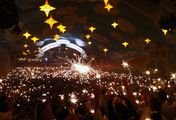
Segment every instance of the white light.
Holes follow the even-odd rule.
[[[176,73],[172,73],[171,75],[171,79],[176,79]]]
[[[123,61],[122,64],[123,67],[125,68],[129,66],[129,64],[127,62]]]
[[[96,112],[94,111],[96,110],[92,109],[89,111],[93,114]]]
[[[150,75],[150,71],[148,69],[145,73],[148,75]]]
[[[96,76],[97,79],[101,78],[101,76],[102,75],[98,74]]]
[[[90,67],[86,65],[77,63],[75,64],[74,65],[73,63],[72,68],[82,74],[85,74],[89,72],[90,71]]]
[[[2,83],[2,81],[4,80],[0,79],[0,83]]]

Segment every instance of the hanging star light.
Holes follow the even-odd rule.
[[[93,43],[90,41],[86,44],[91,45]]]
[[[92,26],[88,28],[90,29],[89,30],[93,33],[95,29],[96,30],[97,29],[93,26]]]
[[[66,26],[65,26],[61,24],[58,26],[57,25],[57,29],[59,29],[61,33],[65,33],[66,29]]]
[[[59,22],[55,20],[54,20],[52,16],[50,16],[50,18],[44,21],[45,23],[49,24],[50,28],[51,30],[53,26],[53,25]]]
[[[88,39],[92,36],[88,34],[84,37],[86,37]]]
[[[114,7],[110,4],[107,4],[107,6],[106,4],[104,8],[108,10],[108,12]]]
[[[110,0],[104,0],[104,4],[107,5],[109,1]]]
[[[40,6],[40,11],[46,12],[45,13],[47,17],[48,17],[48,16],[50,12],[51,11],[55,9],[57,9],[49,5],[48,0],[46,0],[44,5]]]
[[[126,47],[130,44],[129,43],[125,41],[125,42],[122,43],[123,46]]]
[[[105,55],[108,51],[107,47],[106,49],[105,47],[103,50],[105,53]]]
[[[150,43],[148,42],[152,42],[151,41],[148,37],[145,41],[148,45]]]
[[[164,29],[162,29],[162,31],[166,37],[168,30]]]
[[[118,25],[119,24],[115,22],[111,24],[115,29]]]
[[[39,40],[40,39],[35,36],[30,39],[35,43],[37,43],[35,42]]]
[[[60,35],[56,34],[55,34],[53,40],[57,41],[58,39],[59,41]]]
[[[24,44],[24,48],[27,48],[29,46],[26,44]]]
[[[28,30],[27,32],[22,35],[27,39],[32,35],[28,33]]]

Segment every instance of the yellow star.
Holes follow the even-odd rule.
[[[90,41],[86,44],[91,45],[93,43]]]
[[[104,4],[107,5],[109,1],[110,0],[104,0]]]
[[[66,26],[65,26],[61,24],[58,26],[57,27],[58,30],[59,28],[60,32],[64,33],[66,30]]]
[[[166,37],[168,30],[164,29],[162,29],[162,31]]]
[[[37,43],[35,42],[39,40],[40,39],[35,36],[30,39],[35,43]]]
[[[107,4],[107,6],[106,4],[104,8],[108,10],[108,12],[114,7],[110,4]]]
[[[145,41],[148,45],[150,43],[148,42],[152,42],[151,41],[148,37]]]
[[[119,24],[115,22],[111,24],[115,29],[118,25]]]
[[[93,33],[95,29],[96,31],[96,28],[92,26],[88,29]]]
[[[130,44],[129,43],[125,41],[125,42],[122,43],[123,46],[126,47]]]
[[[25,37],[27,38],[25,39],[27,39],[32,35],[28,33],[28,31],[22,35]]]
[[[55,41],[59,40],[60,36],[60,35],[57,34],[53,36],[55,37],[53,38]]]
[[[49,24],[50,28],[51,30],[53,26],[53,25],[59,22],[55,20],[54,20],[52,16],[50,16],[50,18],[44,21],[45,23]]]
[[[51,11],[55,9],[57,9],[49,5],[48,0],[46,0],[44,5],[40,6],[40,11],[46,12],[45,13],[47,17],[48,17],[48,16],[50,12]]]
[[[84,37],[86,37],[88,39],[92,36],[88,34]]]
[[[24,44],[24,48],[27,48],[29,46],[26,44]]]
[[[105,55],[107,51],[108,53],[108,49],[106,48],[105,48],[103,50],[105,53]]]

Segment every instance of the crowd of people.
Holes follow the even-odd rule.
[[[138,76],[129,77],[128,74],[118,74],[102,73],[95,79],[84,83],[77,78],[73,79],[73,77],[68,80],[68,78],[62,78],[59,74],[59,78],[54,75],[48,74],[48,76],[38,76],[39,74],[38,68],[34,70],[33,68],[24,68],[14,72],[18,72],[17,76],[11,73],[7,78],[0,81],[0,120],[176,120],[176,84],[175,80],[168,80],[154,79],[150,77],[146,76]],[[40,74],[47,74],[43,70]],[[52,73],[57,70],[52,68]],[[24,72],[24,69],[29,72]],[[32,74],[31,78],[28,76]],[[27,80],[23,78],[28,78]],[[25,77],[22,75],[23,73]]]

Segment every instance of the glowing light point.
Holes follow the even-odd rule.
[[[32,35],[27,32],[22,35],[27,39]]]
[[[51,11],[55,9],[57,9],[49,5],[48,0],[46,0],[44,5],[40,6],[40,11],[46,12],[45,13],[47,17],[48,17],[48,16],[50,12]]]
[[[110,4],[106,4],[108,5],[105,5],[105,9],[107,9],[109,13],[109,11],[114,7]]]
[[[40,39],[35,36],[30,39],[35,43],[37,43],[35,42],[39,40]]]
[[[115,29],[118,25],[119,24],[115,22],[111,24]]]
[[[148,45],[151,41],[148,37],[145,41]]]
[[[164,29],[162,29],[162,31],[166,37],[168,30]]]
[[[171,79],[176,79],[176,73],[172,73],[171,75]]]
[[[24,44],[24,48],[27,48],[29,46],[26,44]]]
[[[91,45],[93,43],[90,41],[86,44]]]
[[[86,37],[88,39],[92,36],[88,34],[84,37]]]
[[[93,33],[95,29],[96,31],[96,28],[92,26],[88,29]]]
[[[150,75],[150,71],[148,69],[145,73],[148,75]]]
[[[50,18],[45,21],[44,22],[48,24],[49,24],[50,28],[51,30],[53,26],[53,25],[59,22],[55,20],[54,20],[52,16],[50,16]]]
[[[105,53],[105,55],[108,51],[107,47],[106,49],[105,47],[103,50]]]
[[[58,26],[57,25],[57,29],[59,29],[61,33],[65,33],[66,29],[66,26],[65,26],[61,24]]]
[[[123,46],[126,47],[130,44],[129,43],[125,41],[125,42],[122,43]]]

